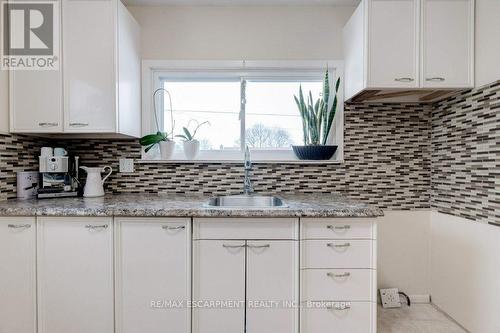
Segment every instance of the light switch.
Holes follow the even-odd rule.
[[[134,171],[134,160],[132,159],[119,159],[119,172],[122,173],[133,173]]]

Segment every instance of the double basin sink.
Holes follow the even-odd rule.
[[[246,195],[245,195],[235,195],[231,196],[223,196],[211,198],[206,205],[207,207],[228,208],[285,208],[287,207],[281,199],[277,197],[273,196]]]

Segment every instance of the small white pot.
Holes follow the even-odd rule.
[[[183,148],[186,158],[191,160],[195,158],[198,154],[200,149],[200,142],[197,140],[193,140],[191,141],[184,141],[183,144]]]
[[[176,143],[173,141],[162,141],[159,143],[160,149],[161,159],[164,160],[172,159],[170,158],[172,157],[175,147]]]

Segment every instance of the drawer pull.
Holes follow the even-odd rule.
[[[84,227],[91,230],[100,229],[107,229],[108,227],[108,225],[107,224],[101,225],[91,225],[89,224]]]
[[[340,244],[326,243],[327,247],[340,248],[347,248],[351,246],[351,244],[349,243]]]
[[[40,122],[38,125],[41,127],[54,127],[58,126],[58,123],[56,122]]]
[[[247,245],[248,248],[270,248],[270,244],[265,244],[263,245]]]
[[[85,127],[89,126],[89,123],[73,122],[69,124],[72,127]]]
[[[225,248],[243,248],[247,246],[245,245],[233,245],[223,244],[222,246]]]
[[[407,77],[403,77],[399,78],[395,78],[394,80],[398,82],[413,82],[414,80],[413,78]]]
[[[342,311],[351,309],[351,305],[349,304],[337,304],[333,306],[327,306],[326,309],[329,310],[335,310]]]
[[[29,224],[8,224],[8,228],[16,229],[25,228],[31,228],[31,225]]]
[[[435,82],[441,82],[445,81],[445,78],[441,77],[434,77],[430,78],[426,78],[426,81]]]
[[[329,277],[336,278],[346,278],[351,276],[350,272],[346,272],[341,274],[337,274],[329,272],[325,274]]]
[[[166,225],[162,226],[162,229],[167,230],[178,230],[185,229],[185,226],[169,226]]]
[[[333,231],[345,231],[350,229],[352,227],[349,225],[338,226],[331,225],[327,225],[327,229],[329,229]]]

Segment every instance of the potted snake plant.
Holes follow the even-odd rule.
[[[311,91],[305,100],[301,85],[299,91],[299,96],[293,96],[298,107],[302,120],[304,145],[296,145],[292,146],[295,155],[301,160],[329,160],[333,156],[337,149],[337,145],[328,145],[328,140],[337,109],[338,100],[337,99],[337,94],[340,84],[340,78],[336,80],[333,96],[330,91],[329,74],[327,69],[323,81],[323,95],[314,102]]]
[[[206,124],[211,124],[207,121],[200,123],[196,120],[193,119],[189,121],[187,126],[183,128],[184,134],[178,135],[175,136],[183,139],[183,150],[186,158],[191,160],[195,158],[198,154],[200,149],[200,143],[195,137],[200,127]],[[192,133],[189,129],[189,127],[192,122],[197,124]]]

